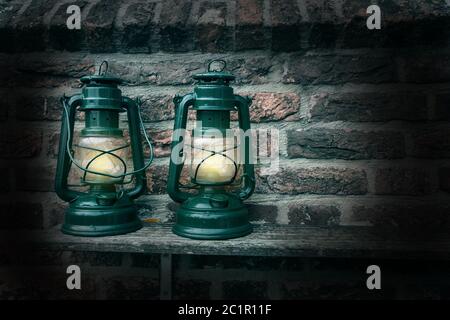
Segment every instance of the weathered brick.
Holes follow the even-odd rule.
[[[233,35],[234,29],[227,24],[227,18],[228,10],[226,2],[203,2],[199,9],[198,16],[196,20],[195,40],[196,48],[200,49],[203,52],[216,52],[229,51],[233,46]]]
[[[248,202],[247,207],[249,211],[249,220],[252,221],[262,222],[269,223],[276,223],[276,219],[278,214],[278,207],[275,205],[255,204],[249,203]]]
[[[433,182],[431,170],[424,168],[416,167],[412,168],[398,167],[389,167],[387,168],[379,168],[376,170],[375,187],[375,193],[378,194],[407,195],[419,195],[430,194],[434,192],[436,188]]]
[[[83,49],[83,41],[85,37],[83,23],[85,22],[81,18],[81,29],[69,29],[66,24],[69,16],[66,12],[68,5],[61,4],[54,14],[48,27],[49,38],[48,36],[50,48],[57,50],[77,51]],[[80,9],[82,15],[90,2],[87,0],[76,0],[69,3],[72,5],[77,5]]]
[[[46,220],[47,222],[45,228],[51,228],[60,225],[64,222],[64,214],[67,209],[68,205],[67,203],[57,197],[56,194],[52,194],[53,196],[47,198],[42,202],[46,204],[45,208]]]
[[[367,191],[367,180],[366,173],[362,170],[349,168],[331,167],[318,167],[314,166],[302,167],[298,166],[294,167],[290,166],[280,167],[280,170],[275,174],[264,176],[263,177],[257,169],[257,179],[256,188],[257,192],[266,193],[295,194],[309,193],[314,194],[338,194],[342,195],[353,194],[365,194]]]
[[[223,284],[223,298],[232,300],[241,299],[247,299],[250,297],[253,299],[268,299],[267,283],[263,281],[224,281]]]
[[[47,155],[48,156],[52,158],[57,158],[58,156],[59,150],[59,143],[60,135],[59,131],[57,132],[52,132],[48,134],[47,135],[48,142]]]
[[[167,182],[168,176],[168,166],[164,165],[152,165],[147,171],[147,186],[150,193],[161,194],[166,193]]]
[[[161,11],[159,27],[160,27],[160,46],[163,51],[176,52],[186,52],[195,49],[195,29],[194,25],[188,23],[192,6],[191,2],[180,0],[170,0],[163,2]]]
[[[450,121],[450,93],[442,93],[444,94],[439,94],[436,96],[435,109],[435,114],[433,120],[443,120]]]
[[[324,0],[305,0],[305,4],[306,12],[302,15],[307,15],[301,22],[301,28],[303,32],[302,37],[306,37],[303,45],[313,48],[333,48],[336,46],[336,42],[343,28],[342,26],[343,22],[336,8],[336,3]]]
[[[421,93],[406,92],[394,93],[366,92],[352,92],[350,93],[321,93],[315,94],[310,98],[308,107],[309,113],[307,118],[311,121],[378,121],[401,120],[426,120],[428,116],[426,95]]]
[[[74,53],[63,53],[53,54],[47,53],[36,53],[18,56],[15,65],[20,65],[20,71],[14,70],[14,76],[8,79],[8,86],[15,86],[35,88],[48,88],[61,87],[70,88],[65,93],[70,96],[73,87],[78,92],[81,85],[79,78],[85,75],[94,73],[96,63],[91,55],[82,55]],[[23,93],[18,91],[16,96],[20,97]]]
[[[105,299],[123,300],[144,299],[159,299],[159,284],[157,279],[147,277],[133,276],[117,276],[113,277],[105,278],[100,285],[104,288],[105,292]]]
[[[440,186],[441,189],[445,191],[450,192],[450,167],[444,167],[439,170]]]
[[[159,164],[152,164],[146,172],[147,178],[147,186],[150,193],[159,194],[167,194],[167,190],[168,168],[169,170],[168,159],[167,163],[163,165]],[[189,176],[189,172],[187,164],[185,164],[181,173],[180,182],[183,184],[187,184],[190,180]]]
[[[250,107],[250,120],[253,122],[264,122],[284,120],[287,121],[294,121],[299,119],[297,114],[300,108],[300,96],[296,93],[281,93],[263,92],[251,94],[251,93],[244,92],[238,94],[245,96],[250,96],[252,99],[252,103]],[[237,120],[237,114],[232,114],[232,120]]]
[[[0,221],[0,229],[42,229],[44,220],[43,215],[43,208],[41,203],[34,203],[22,202],[16,201],[18,202],[1,203],[0,206],[2,214],[2,218]]]
[[[154,24],[157,5],[157,2],[138,2],[129,4],[128,3],[124,14],[116,25],[118,24],[122,34],[121,41],[122,50],[126,52],[151,52],[156,51],[159,49],[157,41],[152,41],[154,36],[158,30],[158,26]]]
[[[336,46],[336,42],[339,36],[340,32],[340,25],[337,25],[332,22],[324,22],[320,23],[315,23],[307,27],[303,27],[303,29],[307,29],[307,32],[305,32],[305,36],[308,36],[308,46],[312,48],[333,48]]]
[[[19,128],[10,128],[2,127],[2,133],[0,136],[0,158],[12,159],[25,158],[30,158],[39,155],[41,151],[42,147],[42,141],[43,135],[41,129],[29,128],[23,128],[19,130]]]
[[[117,7],[120,2],[117,0],[100,0],[99,2],[95,3],[89,12],[89,15],[83,20],[83,30],[85,34],[85,39],[87,46],[91,52],[112,52],[116,51],[114,36],[114,25],[115,15],[114,10],[112,13],[113,8]]]
[[[288,209],[289,224],[309,225],[314,226],[334,226],[339,224],[341,214],[340,210],[336,206],[330,205],[313,205],[297,203],[293,203],[289,204]]]
[[[293,51],[301,49],[301,41],[299,29],[299,23],[301,18],[298,6],[295,0],[284,1],[278,0],[272,0],[270,5],[271,7],[271,16],[272,38],[272,50],[277,51]]]
[[[318,55],[294,53],[288,56],[282,80],[283,83],[290,83],[306,85],[313,84],[337,84],[350,82],[357,83],[378,83],[396,81],[396,75],[395,66],[391,57],[386,54],[375,54],[371,53],[359,54],[326,54]]]
[[[143,120],[151,122],[155,121],[170,120],[174,119],[175,106],[172,101],[173,97],[168,95],[146,95],[141,97],[142,103],[142,109],[141,109]]]
[[[8,45],[13,46],[15,52],[29,52],[44,51],[46,47],[47,29],[44,23],[44,15],[53,8],[57,1],[58,0],[45,1],[47,2],[34,1],[30,2],[29,6],[20,15],[16,15],[11,22],[13,25],[13,32],[12,30],[13,37],[9,39],[14,41]]]
[[[235,33],[235,50],[263,49],[267,47],[268,43],[265,39],[265,29],[263,26],[263,4],[262,0],[238,0],[237,3],[236,28]]]
[[[427,129],[419,130],[415,131],[412,135],[413,145],[411,153],[412,156],[420,158],[450,158],[450,129],[448,125],[444,127],[433,126],[435,127]]]
[[[381,159],[385,158],[389,159],[405,157],[405,143],[403,135],[399,132],[387,131],[367,131],[351,129],[331,129],[320,127],[306,128],[308,129],[292,130],[287,131],[288,156],[291,158],[315,158],[330,159],[334,158],[345,159]]]
[[[61,120],[62,114],[62,107],[60,101],[60,97],[48,95],[36,94],[27,94],[20,97],[16,97],[15,105],[16,109],[17,118],[23,120],[53,120],[57,121]]]
[[[2,8],[2,10],[0,13],[0,39],[3,39],[0,43],[0,52],[14,52],[14,35],[13,20],[17,17],[17,13],[23,5],[23,3],[15,2],[11,2],[6,6],[5,4]]]
[[[154,55],[138,59],[132,56],[125,58],[109,59],[109,67],[110,73],[118,76],[124,80],[129,85],[192,85],[194,82],[192,75],[206,71],[208,59],[201,55],[186,54],[172,57],[161,55]],[[227,69],[233,72],[236,77],[235,84],[259,84],[266,83],[271,72],[277,71],[281,67],[277,59],[272,59],[266,55],[258,54],[243,54],[230,56],[227,60]],[[220,57],[215,55],[210,57],[211,59]]]
[[[165,157],[170,156],[171,152],[170,145],[171,145],[172,137],[173,130],[165,130],[159,131],[150,129],[148,133],[150,140],[151,140],[155,157]],[[149,155],[149,149],[146,145],[143,153],[147,156]]]
[[[174,299],[183,299],[187,300],[194,299],[210,299],[210,292],[211,282],[204,280],[196,280],[192,279],[188,280],[181,280],[175,279],[174,290]]]

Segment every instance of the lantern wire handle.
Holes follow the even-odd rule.
[[[145,170],[150,166],[153,161],[154,157],[153,147],[147,134],[145,128],[139,107],[141,105],[139,100],[137,101],[138,109],[138,117],[140,122],[140,126],[143,132],[144,137],[149,147],[150,151],[150,156],[148,162],[141,168],[134,170],[130,172],[119,175],[113,175],[95,171],[87,169],[75,161],[72,154],[71,147],[70,149],[71,131],[70,126],[67,126],[68,130],[68,135],[66,145],[67,152],[70,159],[73,164],[80,169],[88,173],[104,176],[117,179],[121,178],[141,172]],[[65,121],[70,124],[69,113],[66,98],[65,96],[61,98],[63,106],[65,117]],[[102,154],[111,154],[114,150],[110,151],[106,151],[102,150]]]
[[[99,68],[98,75],[105,75],[106,75],[107,71],[108,71],[109,65],[107,61],[105,60],[100,64]],[[103,74],[102,73],[102,67],[105,66],[105,70],[104,70]]]
[[[226,69],[226,61],[222,59],[215,59],[213,60],[212,60],[208,63],[207,70],[209,72],[221,72]],[[214,64],[212,63],[220,63],[222,66],[222,68],[217,69],[219,70],[214,70],[210,67]]]

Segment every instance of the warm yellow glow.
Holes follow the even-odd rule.
[[[204,138],[194,138],[193,142],[194,148],[192,151],[191,168],[190,170],[191,178],[195,178],[197,183],[203,183],[207,184],[214,183],[224,183],[232,180],[235,174],[236,168],[233,160],[237,160],[237,149],[233,149],[234,143],[234,139]],[[224,153],[227,157],[220,154],[215,154],[211,156],[211,150],[221,153],[224,148],[228,150]],[[195,173],[198,167],[197,176],[195,177]]]
[[[119,175],[124,173],[124,165],[118,158],[110,154],[103,154],[95,159],[101,152],[78,147],[76,158],[77,162],[89,170],[112,175]],[[78,145],[82,146],[104,150],[110,150],[126,144],[125,140],[123,138],[111,137],[81,137]],[[121,179],[104,176],[92,173],[87,173],[85,180],[88,183],[100,183],[113,184],[121,181]],[[113,153],[125,160],[126,153],[124,148]],[[89,162],[94,158],[93,162]]]
[[[197,176],[197,181],[218,182],[223,182],[231,180],[233,178],[235,171],[235,166],[231,160],[220,155],[213,155],[200,164],[198,169]]]

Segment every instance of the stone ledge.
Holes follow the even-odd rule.
[[[395,234],[376,233],[372,228],[360,227],[343,227],[329,228],[288,226],[276,225],[256,226],[253,233],[245,237],[228,240],[202,241],[183,238],[175,235],[171,231],[172,224],[147,224],[141,230],[130,234],[110,237],[92,238],[75,237],[62,234],[58,228],[47,231],[33,232],[4,232],[2,244],[0,250],[11,250],[9,239],[16,239],[14,250],[37,249],[43,249],[63,251],[84,251],[107,252],[174,254],[206,255],[247,256],[337,257],[358,258],[385,258],[390,259],[423,258],[446,260],[450,259],[450,237],[448,233],[434,234],[432,238],[405,237]]]

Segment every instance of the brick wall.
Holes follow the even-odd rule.
[[[3,105],[0,109],[0,166],[4,173],[0,199],[3,217],[0,222],[2,228],[46,229],[61,223],[66,205],[55,196],[53,186],[61,114],[60,95],[79,92],[79,77],[94,72],[102,60],[108,60],[111,72],[125,79],[124,95],[142,98],[144,119],[156,151],[156,160],[148,172],[149,195],[141,198],[143,218],[152,217],[164,222],[174,220],[174,206],[166,194],[169,148],[174,115],[172,96],[192,91],[192,75],[204,70],[206,62],[213,58],[224,58],[237,79],[234,85],[236,92],[253,96],[251,115],[253,128],[280,128],[280,173],[264,176],[258,169],[257,192],[249,201],[252,222],[324,226],[369,225],[380,231],[426,235],[449,227],[450,221],[450,46],[450,7],[446,1],[280,1],[276,0],[190,1],[70,1],[82,8],[82,30],[68,30],[65,25],[68,1],[31,1],[0,1],[0,91]],[[328,284],[312,281],[309,287],[301,283],[302,267],[320,273],[323,267],[339,271],[340,261],[300,261],[289,259],[218,258],[207,271],[203,270],[211,258],[180,257],[176,294],[190,296],[190,287],[199,288],[196,296],[217,298],[234,296],[247,287],[256,296],[273,298],[315,295],[323,297],[351,296],[353,285],[327,288]],[[60,268],[70,261],[86,263],[92,274],[89,297],[158,297],[158,280],[157,267],[155,257],[65,253],[50,257],[52,268]],[[366,7],[377,2],[382,10],[382,30],[367,30],[366,25]],[[399,297],[408,283],[384,294]],[[343,274],[356,277],[355,268],[345,265]],[[236,269],[246,269],[241,280],[233,277]],[[27,264],[13,259],[7,266]],[[48,261],[44,253],[36,261]],[[98,269],[109,270],[100,277]],[[272,279],[273,269],[280,275]],[[343,276],[343,284],[352,282]]]

